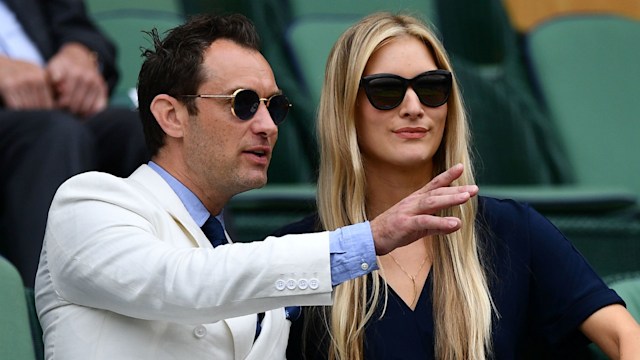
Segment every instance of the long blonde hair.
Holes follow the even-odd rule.
[[[324,228],[329,230],[366,220],[365,197],[365,173],[357,139],[355,124],[355,109],[360,80],[368,60],[375,51],[394,38],[408,35],[420,39],[430,49],[439,68],[451,70],[450,62],[442,45],[435,35],[423,22],[412,16],[386,13],[376,13],[366,17],[348,29],[335,44],[328,58],[322,95],[319,108],[317,126],[321,155],[317,197],[319,215]],[[485,359],[491,351],[492,301],[474,223],[478,203],[474,200],[462,205],[442,212],[437,215],[458,217],[462,220],[463,228],[452,234],[436,237],[433,242],[433,307],[435,330],[435,353],[437,359]],[[364,326],[373,316],[380,302],[386,302],[387,292],[379,274],[376,270],[370,276],[372,288],[367,291],[367,277],[354,279],[337,286],[334,292],[334,304],[324,312],[324,322],[329,329],[330,339],[329,358],[343,360],[364,358]],[[464,174],[455,184],[474,184],[469,151],[469,133],[463,104],[455,81],[448,103],[448,112],[443,140],[434,157],[433,177],[457,163],[465,164]]]

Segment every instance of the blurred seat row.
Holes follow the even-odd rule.
[[[471,121],[477,179],[483,195],[513,198],[529,202],[561,229],[606,280],[628,290],[623,297],[637,310],[640,305],[638,282],[623,280],[630,274],[637,277],[640,272],[640,143],[640,66],[640,20],[623,15],[600,12],[563,12],[524,30],[515,28],[502,0],[402,0],[391,2],[380,0],[87,0],[88,9],[97,23],[118,45],[121,80],[112,98],[114,103],[136,106],[135,85],[142,58],[140,48],[150,46],[149,39],[143,32],[155,27],[161,33],[183,21],[186,16],[201,12],[242,12],[253,20],[262,38],[263,52],[273,67],[278,83],[294,104],[289,118],[280,128],[280,135],[269,172],[269,186],[235,196],[227,210],[229,229],[236,240],[249,241],[262,238],[277,228],[315,210],[315,181],[318,157],[314,126],[314,118],[321,91],[326,58],[334,42],[345,29],[366,14],[381,10],[410,12],[419,16],[436,28],[453,60],[456,78],[462,90]],[[1,300],[16,305],[15,317],[27,317],[20,304],[20,294],[3,292]],[[0,277],[4,289],[13,281],[10,267],[0,259]],[[30,354],[19,356],[16,352],[7,357],[0,353],[0,358],[33,359]]]

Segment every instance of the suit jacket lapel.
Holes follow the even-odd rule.
[[[139,188],[147,192],[152,198],[156,199],[160,206],[164,209],[183,227],[185,231],[196,243],[200,247],[212,248],[211,244],[202,231],[199,226],[195,223],[179,198],[163,178],[147,165],[142,165],[129,177]]]
[[[254,341],[254,337],[249,335],[255,332],[257,321],[257,315],[253,314],[224,320],[228,327],[232,335],[235,349],[235,360],[264,359],[266,354],[272,354],[276,352],[276,348],[283,347],[282,337],[287,337],[288,331],[284,334],[283,333],[289,325],[288,320],[286,320],[283,307],[265,312],[265,316],[262,322],[262,330],[260,336]]]
[[[250,315],[242,316],[223,320],[225,321],[230,330],[233,340],[235,352],[235,359],[238,360],[245,359],[248,355],[252,348],[254,339],[254,337],[249,334],[255,334],[257,319],[257,315],[254,314]]]
[[[265,316],[262,322],[262,330],[260,335],[252,345],[251,352],[245,360],[256,360],[263,359],[265,354],[284,354],[285,351],[291,323],[286,319],[283,307],[265,312]]]

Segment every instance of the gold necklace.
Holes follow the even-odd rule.
[[[413,300],[410,306],[412,308],[414,308],[417,302],[418,298],[418,294],[416,280],[416,276],[419,275],[428,258],[428,253],[427,255],[423,260],[420,265],[415,275],[410,275],[395,258],[391,253],[387,253],[397,265],[402,272],[412,281],[413,287]]]

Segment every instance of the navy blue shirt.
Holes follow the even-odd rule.
[[[500,317],[493,320],[493,335],[494,359],[553,358],[571,358],[584,349],[588,341],[577,328],[587,317],[602,307],[617,303],[624,304],[621,298],[603,282],[582,256],[553,224],[530,207],[513,201],[479,197],[477,224],[481,242],[488,260],[490,289]],[[367,324],[365,345],[366,359],[434,359],[433,315],[432,310],[432,275],[430,272],[414,312],[389,287],[389,299],[383,319],[376,317]],[[306,348],[307,358],[326,359],[326,337],[321,327],[315,327],[315,331],[306,332]],[[298,320],[292,328],[287,359],[302,359],[301,340],[302,322]],[[313,216],[279,230],[279,234],[317,230],[317,216]],[[531,355],[533,350],[539,355]]]

